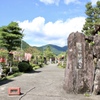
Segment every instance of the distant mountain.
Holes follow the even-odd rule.
[[[34,46],[30,46],[29,44],[24,41],[22,41],[22,46],[23,50],[29,51],[35,51],[39,52],[39,51],[43,52],[47,47],[48,46],[50,46],[51,51],[57,55],[61,53],[62,52],[66,52],[67,50],[67,46],[62,47],[55,45],[49,44],[39,47]],[[32,49],[33,47],[33,50]],[[29,49],[31,50],[28,50]]]
[[[38,47],[37,48],[37,49],[43,52],[43,50],[45,50],[47,46],[50,46],[51,51],[57,55],[61,53],[62,52],[66,52],[67,50],[67,46],[62,47],[55,45],[49,44],[44,46]]]
[[[25,49],[30,47],[30,45],[24,41],[22,39],[22,49]]]
[[[33,54],[36,53],[34,54],[39,54],[40,52],[41,51],[36,48],[38,47],[33,47],[29,45],[29,44],[24,41],[22,41],[22,49],[26,52]]]
[[[69,48],[66,46],[62,47],[63,50],[65,51]]]

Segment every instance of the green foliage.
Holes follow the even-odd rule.
[[[30,53],[34,56],[37,55],[41,54],[40,53],[40,52],[37,48],[29,46],[28,46],[25,48],[24,46],[25,50],[24,48],[25,52]]]
[[[86,4],[86,12],[85,12],[87,16],[85,24],[84,24],[82,32],[83,32],[87,35],[91,35],[94,29],[94,25],[93,21],[94,15],[94,11],[92,5],[92,3],[90,2]]]
[[[37,64],[35,64],[31,63],[30,65],[32,66],[33,70],[40,68],[41,67]],[[37,66],[38,66],[38,67],[37,68]]]
[[[32,67],[33,69],[37,64],[30,63],[32,64],[30,64]]]
[[[43,67],[43,65],[44,61],[43,56],[39,55],[41,56],[38,55],[37,57],[36,55],[32,61],[31,65],[34,67],[36,66]]]
[[[22,49],[24,50],[30,47],[30,45],[24,41],[22,39]]]
[[[18,65],[19,71],[22,72],[32,71],[33,69],[32,65],[28,62],[30,61],[21,61],[23,62],[19,62]]]
[[[62,47],[54,45],[49,44],[41,47],[37,47],[42,53],[49,45],[51,50],[55,55],[59,55],[61,52],[65,52],[67,50],[67,46]]]
[[[15,60],[13,60],[13,66],[18,66],[19,61]]]
[[[16,47],[20,47],[21,45],[21,40],[23,36],[22,32],[21,34],[22,29],[17,25],[19,24],[15,22],[11,22],[8,26],[4,26],[0,27],[0,34],[1,38],[0,45],[4,47],[10,52],[12,50],[16,50]]]
[[[35,65],[33,68],[33,70],[39,69],[41,67],[39,65]]]
[[[40,68],[43,67],[43,63],[42,62],[38,62],[38,66],[40,66]]]
[[[56,57],[62,60],[58,63],[58,67],[63,68],[67,67],[66,66],[67,56],[67,51],[65,52],[63,52]],[[63,60],[63,65],[62,63]],[[61,59],[62,58],[64,59]]]
[[[12,79],[10,78],[16,77],[22,75],[22,73],[21,72],[17,72],[11,75],[6,77],[8,79]]]
[[[33,69],[33,65],[32,67],[29,63],[29,69],[28,67],[27,71],[32,71]]]
[[[3,73],[7,75],[10,71],[10,67],[3,67]],[[12,72],[14,73],[19,71],[18,67],[16,66],[17,67],[13,66],[12,67]]]
[[[57,67],[58,66],[60,68],[65,68],[66,66],[65,62],[62,66],[62,63],[58,63]]]
[[[100,32],[98,32],[98,35],[100,35]]]
[[[19,62],[18,67],[20,72],[26,72],[28,70],[29,66],[29,64],[25,62]]]
[[[91,43],[90,41],[90,45],[93,46],[95,44],[93,40]]]
[[[1,49],[0,52],[0,57],[2,57],[6,58],[8,55],[8,51],[4,49]]]
[[[3,69],[3,73],[7,75],[10,70],[10,68],[8,67],[4,67]]]
[[[16,66],[17,67],[13,66],[12,67],[12,72],[14,73],[19,72],[19,68]]]
[[[66,52],[61,52],[58,56],[60,59],[61,57],[66,55]]]
[[[97,4],[94,6],[93,7],[91,2],[88,2],[86,5],[86,12],[85,12],[87,16],[85,24],[84,24],[82,32],[86,34],[85,35],[91,36],[89,35],[94,35],[94,33],[96,29],[98,26],[99,24],[100,26],[100,1],[97,1]]]
[[[47,46],[43,53],[44,56],[48,59],[49,59],[55,56],[55,55],[51,50],[50,46]]]
[[[86,97],[90,97],[90,94],[86,92],[84,95]]]

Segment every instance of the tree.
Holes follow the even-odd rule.
[[[100,27],[100,1],[97,1],[96,6],[92,6],[92,3],[90,2],[89,1],[86,5],[86,12],[85,12],[87,16],[85,24],[84,24],[82,32],[86,34],[84,35],[92,36],[90,35],[94,35],[95,30],[96,30],[99,24]]]
[[[82,32],[86,34],[84,35],[91,35],[91,34],[94,30],[94,10],[92,6],[92,3],[90,2],[89,1],[86,5],[86,12],[85,12],[87,16],[86,20],[85,18],[86,21],[83,27],[83,28]]]
[[[52,57],[54,57],[54,54],[51,50],[50,46],[47,46],[43,53],[44,53],[45,56],[49,59]]]
[[[100,1],[97,1],[96,6],[94,8],[94,20],[95,24],[94,22],[95,25],[95,29],[99,24],[100,26]]]
[[[12,50],[16,50],[16,48],[21,46],[21,40],[23,36],[22,31],[22,29],[17,25],[19,24],[15,22],[11,22],[8,26],[4,26],[0,27],[0,37],[1,35],[0,44],[1,46],[6,48],[9,52]]]

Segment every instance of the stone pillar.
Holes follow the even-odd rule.
[[[93,83],[94,75],[93,62],[93,58],[91,46],[89,45],[85,42],[85,38],[84,34],[77,32],[75,33],[71,33],[68,38],[68,49],[67,64],[65,72],[64,88],[65,89],[67,93],[84,93],[88,91],[88,92],[92,92]]]
[[[96,59],[94,69],[95,67],[94,80],[94,85],[93,90],[93,94],[98,95],[96,94],[100,94],[100,35],[96,34],[94,37],[94,45],[93,49],[94,59]]]

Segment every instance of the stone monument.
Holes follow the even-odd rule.
[[[79,93],[79,94],[81,93],[90,92],[92,93],[93,92],[94,80],[94,76],[95,78],[94,74],[95,72],[93,56],[93,51],[92,46],[87,43],[85,39],[85,35],[81,33],[78,32],[74,33],[74,32],[70,34],[68,38],[68,49],[67,64],[65,72],[64,86],[64,90],[65,89],[67,93]]]

